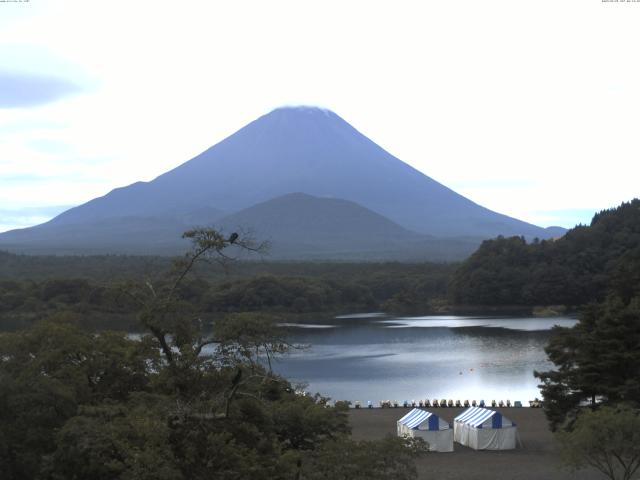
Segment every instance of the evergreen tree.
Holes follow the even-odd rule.
[[[521,237],[503,238],[485,241],[476,252],[459,267],[450,284],[449,298],[455,304],[478,305],[563,305],[575,307],[604,301],[611,283],[617,278],[621,285],[627,280],[636,280],[626,284],[628,288],[637,288],[640,269],[640,199],[635,199],[614,209],[606,210],[596,214],[589,226],[580,225],[570,230],[561,238],[554,240],[545,240],[528,244]],[[624,298],[639,294],[636,290],[628,292]]]
[[[546,348],[549,358],[556,366],[555,370],[534,373],[542,381],[541,390],[544,397],[544,408],[553,429],[566,422],[571,423],[575,418],[581,405],[587,403],[592,405],[625,403],[640,406],[640,311],[640,297],[634,297],[625,302],[618,294],[612,294],[604,303],[588,306],[577,325],[571,328],[554,327],[550,342]]]

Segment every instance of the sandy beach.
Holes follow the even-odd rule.
[[[430,453],[417,461],[417,465],[420,479],[454,480],[461,479],[493,480],[498,479],[531,480],[553,480],[568,479],[593,480],[605,478],[596,471],[583,471],[575,473],[562,469],[551,432],[548,428],[546,419],[541,409],[522,408],[498,408],[497,410],[517,424],[522,447],[512,451],[475,451],[454,442],[454,453]],[[409,411],[404,408],[378,409],[351,409],[350,418],[354,440],[381,438],[388,434],[396,435],[396,421]],[[463,409],[457,408],[432,408],[429,409],[451,424],[453,420]]]

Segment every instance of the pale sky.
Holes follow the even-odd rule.
[[[640,2],[590,0],[322,1],[143,1],[65,0],[9,2],[0,2],[0,231],[41,223],[60,211],[139,180],[147,181],[195,156],[259,116],[282,105],[315,105],[331,109],[396,157],[485,207],[543,226],[588,223],[594,212],[640,196]]]

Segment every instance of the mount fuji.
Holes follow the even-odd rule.
[[[436,259],[429,249],[436,243],[442,245],[445,238],[456,238],[454,244],[463,245],[453,257],[464,257],[483,239],[499,235],[547,238],[561,235],[564,230],[557,227],[543,228],[484,208],[401,161],[373,142],[333,112],[315,107],[289,107],[277,109],[259,118],[194,158],[148,182],[139,182],[112,191],[108,194],[66,211],[44,224],[0,234],[0,248],[28,253],[176,253],[186,248],[179,234],[193,225],[236,226],[241,219],[246,227],[268,235],[275,247],[286,244],[290,251],[302,251],[294,245],[306,245],[323,258],[334,258],[333,252],[341,251],[340,258],[347,258],[361,248],[368,251],[376,244],[376,258],[392,258],[406,246],[407,255],[413,258]],[[295,223],[288,222],[285,234],[267,226],[278,218],[292,218],[292,204],[297,204],[294,217],[300,220],[322,216],[322,231],[304,226],[294,235]],[[268,208],[256,208],[266,202]],[[361,223],[359,215],[368,219]]]

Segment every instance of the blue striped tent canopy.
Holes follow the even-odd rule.
[[[466,410],[456,417],[453,421],[467,424],[475,428],[497,428],[508,427],[514,425],[511,421],[503,417],[500,412],[479,407],[471,407]],[[489,420],[491,421],[491,425],[488,424]]]
[[[449,428],[449,425],[440,421],[439,417],[431,412],[419,409],[413,409],[400,419],[397,422],[411,429],[417,429],[435,431]]]

